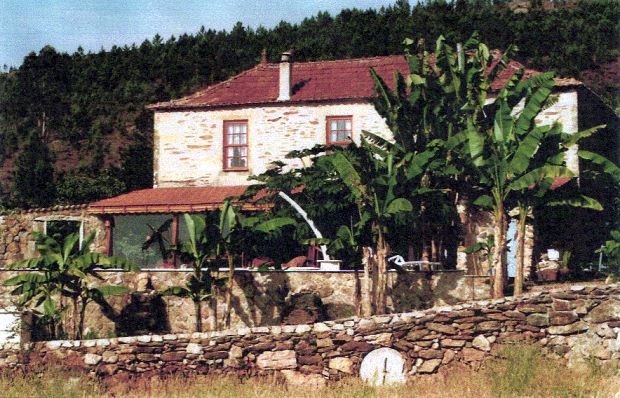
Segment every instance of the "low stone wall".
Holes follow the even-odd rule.
[[[282,324],[295,296],[306,293],[313,294],[320,298],[324,306],[323,317],[309,321],[340,319],[356,315],[361,298],[360,288],[362,273],[351,271],[329,272],[289,270],[285,271],[240,271],[236,272],[232,304],[231,327],[250,327]],[[183,285],[189,274],[189,270],[154,270],[139,272],[99,272],[103,279],[98,283],[126,286],[133,294],[108,298],[112,311],[102,311],[97,304],[88,304],[85,327],[100,338],[135,334],[135,330],[147,329],[152,332],[188,333],[194,330],[194,307],[191,299],[172,297],[159,297],[154,293],[175,285]],[[484,277],[467,276],[461,271],[437,271],[433,272],[389,272],[388,306],[391,312],[400,312],[427,308],[438,305],[447,305],[489,297],[488,279]],[[204,305],[202,316],[206,330],[212,329],[216,319],[220,326],[225,312],[225,288],[222,288],[212,306]],[[10,288],[0,286],[0,308],[12,306],[17,297],[9,295]],[[14,275],[15,271],[0,271],[0,283]],[[136,321],[139,317],[146,318],[142,323]],[[302,319],[295,322],[307,322]]]
[[[156,375],[177,374],[233,374],[245,377],[279,372],[292,383],[319,385],[328,380],[359,373],[361,362],[368,353],[383,346],[393,348],[404,360],[404,374],[432,373],[454,361],[460,361],[477,367],[499,344],[525,340],[541,345],[551,354],[564,357],[571,363],[585,359],[607,362],[620,360],[620,283],[590,287],[576,286],[569,289],[531,294],[518,299],[512,298],[477,302],[421,311],[373,317],[366,319],[353,318],[302,325],[262,327],[204,333],[155,335],[82,341],[53,341],[22,345],[6,344],[0,352],[0,368],[27,368],[42,363],[58,362],[63,366],[81,369],[97,376],[122,378],[141,373]]]

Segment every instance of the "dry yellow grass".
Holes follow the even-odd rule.
[[[484,368],[474,371],[464,366],[453,366],[438,374],[412,378],[407,385],[393,388],[372,388],[353,378],[330,384],[327,388],[315,391],[287,387],[275,379],[245,380],[209,377],[175,378],[165,380],[144,378],[127,385],[119,385],[107,390],[99,383],[52,368],[42,374],[7,377],[0,377],[0,395],[4,397],[57,397],[76,398],[80,397],[169,398],[203,397],[208,398],[313,398],[399,398],[403,397],[454,398],[500,398],[529,397],[533,398],[574,397],[620,398],[620,375],[618,367],[587,364],[578,369],[568,369],[562,362],[545,358],[538,349],[528,346],[506,347],[502,359],[487,362]]]

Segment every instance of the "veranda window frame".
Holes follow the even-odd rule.
[[[85,221],[83,217],[65,216],[45,216],[41,217],[38,217],[33,220],[35,224],[34,230],[42,233],[47,236],[48,222],[74,222],[79,223],[79,227],[78,231],[79,237],[78,247],[82,249],[85,236],[85,232],[84,225]],[[37,229],[36,225],[40,225]]]

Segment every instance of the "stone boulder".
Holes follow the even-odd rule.
[[[611,321],[615,321],[620,320],[620,300],[611,299],[603,302],[589,312],[585,319],[586,320],[593,323],[601,323]]]
[[[328,363],[329,368],[345,373],[352,374],[353,372],[353,363],[351,359],[347,357],[337,357],[329,360],[329,365]]]
[[[260,369],[271,369],[275,370],[288,369],[295,369],[297,366],[297,361],[295,351],[291,350],[284,350],[271,352],[273,351],[264,352],[258,356],[256,361],[257,365]]]
[[[326,386],[326,379],[322,375],[318,374],[306,374],[293,370],[288,369],[280,371],[284,377],[287,384],[291,387],[299,387],[303,389],[316,390],[320,389]]]

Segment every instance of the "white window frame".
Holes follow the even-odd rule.
[[[81,249],[83,245],[84,239],[84,222],[85,222],[84,218],[75,216],[45,216],[34,219],[34,222],[42,223],[42,228],[38,230],[47,236],[47,223],[51,221],[54,222],[62,221],[75,222],[80,222],[79,229],[79,248]]]

